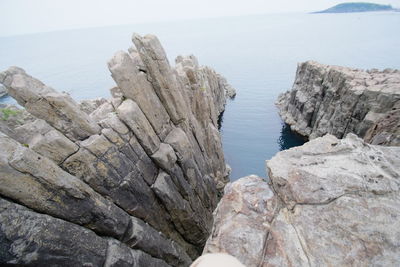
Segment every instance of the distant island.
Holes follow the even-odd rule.
[[[399,10],[395,9],[390,5],[384,5],[372,3],[354,2],[352,3],[345,3],[339,4],[328,9],[322,11],[312,12],[315,13],[345,13],[360,12],[364,12],[385,11],[397,11]]]

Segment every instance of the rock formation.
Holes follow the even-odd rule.
[[[292,90],[279,96],[277,103],[281,117],[295,131],[312,139],[329,133],[341,139],[348,133],[354,133],[371,144],[391,145],[400,146],[400,70],[387,69],[383,71],[373,70],[365,71],[336,66],[323,65],[316,62],[309,61],[299,64]]]
[[[6,95],[7,95],[7,91],[5,87],[4,86],[0,84],[0,98]]]
[[[246,177],[226,186],[225,193],[214,214],[215,218],[212,234],[207,242],[204,253],[224,252],[233,255],[248,267],[257,266],[398,266],[400,262],[400,185],[400,148],[370,145],[353,134],[348,134],[346,138],[341,140],[329,135],[315,139],[302,146],[280,152],[266,163],[271,181],[270,186],[259,177],[253,176]]]
[[[6,86],[10,95],[25,109],[13,113],[18,119],[7,118],[0,121],[0,196],[0,264],[33,265],[105,266],[187,266],[199,255],[212,228],[212,212],[216,207],[221,191],[228,180],[229,169],[225,164],[217,122],[218,116],[224,109],[226,98],[235,94],[224,78],[208,67],[200,66],[195,57],[177,57],[176,68],[172,68],[157,37],[133,35],[135,48],[115,53],[108,66],[117,86],[111,89],[112,98],[77,103],[67,94],[58,92],[14,66],[0,74],[0,82]]]

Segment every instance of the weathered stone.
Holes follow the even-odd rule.
[[[60,266],[64,265],[73,266],[81,266],[90,264],[93,266],[101,266],[104,262],[106,255],[107,247],[107,243],[97,236],[91,231],[83,227],[47,215],[36,213],[26,208],[0,198],[0,242],[2,249],[0,255],[0,264],[5,264],[23,266],[38,266],[42,265],[51,266]]]
[[[188,108],[188,104],[184,101],[184,97],[182,95],[182,89],[176,75],[170,65],[164,50],[156,36],[152,35],[147,35],[142,37],[134,33],[132,39],[145,66],[149,73],[153,87],[158,96],[165,107],[172,121],[176,124],[178,124],[187,119]]]
[[[118,107],[117,112],[120,119],[125,122],[134,133],[145,150],[147,154],[151,155],[157,151],[160,145],[160,141],[150,124],[141,110],[137,104],[131,99],[126,100]]]
[[[75,143],[71,141],[58,131],[52,127],[43,120],[38,119],[34,121],[15,128],[16,140],[28,147],[39,154],[53,160],[55,163],[60,164],[67,158],[74,153],[78,151],[79,147]]]
[[[333,136],[329,135],[305,144],[299,149],[293,149],[280,152],[272,160],[267,163],[272,183],[277,193],[287,205],[292,206],[299,204],[314,204],[327,203],[347,194],[358,194],[364,192],[371,192],[375,194],[382,195],[398,191],[400,187],[400,175],[396,167],[400,163],[399,158],[395,154],[400,149],[394,149],[384,152],[378,147],[364,145],[363,141],[350,133],[346,138],[340,141]]]
[[[8,94],[7,91],[6,87],[0,84],[0,98],[7,95]]]
[[[170,176],[164,172],[160,172],[155,183],[152,187],[156,194],[163,202],[166,208],[169,212],[177,230],[192,243],[198,245],[204,242],[203,237],[207,237],[209,229],[205,223],[203,215],[194,213],[189,202],[182,197],[179,193],[179,191],[173,182]]]
[[[283,209],[272,225],[264,262],[264,266],[301,266],[305,265],[312,266],[396,266],[400,263],[399,250],[399,241],[394,237],[398,235],[400,210],[398,206],[400,200],[398,196],[381,196],[376,198],[364,197],[350,194],[341,197],[334,201],[325,205],[300,205],[295,207],[293,211]]]
[[[12,117],[10,121],[0,121],[0,130],[6,132],[10,137],[1,136],[0,171],[3,180],[0,184],[0,194],[35,210],[93,230],[107,240],[107,251],[102,263],[96,265],[113,266],[164,266],[168,264],[175,266],[188,266],[192,260],[198,257],[212,226],[212,212],[215,208],[219,197],[216,184],[221,190],[226,182],[226,169],[217,125],[218,117],[226,102],[226,80],[209,68],[200,66],[193,56],[175,68],[170,66],[164,51],[156,38],[149,36],[143,38],[136,36],[137,50],[131,47],[128,53],[118,52],[109,63],[109,68],[117,85],[111,89],[112,98],[82,101],[79,105],[66,94],[61,94],[28,75],[21,69],[14,67],[0,74],[0,82],[6,85],[20,104],[37,117],[27,120],[20,116]],[[132,250],[118,241],[124,242],[138,250]],[[17,114],[29,114],[25,110]]]
[[[4,73],[5,77],[3,83],[7,88],[10,95],[17,100],[19,104],[25,107],[27,111],[37,117],[46,121],[68,137],[74,140],[80,140],[99,132],[100,128],[89,118],[87,114],[82,111],[77,103],[67,94],[63,93],[59,93],[52,88],[47,86],[38,80],[26,74],[24,70],[16,67],[11,67]]]
[[[169,123],[170,119],[164,107],[155,92],[151,84],[147,79],[147,74],[139,68],[139,66],[135,64],[132,58],[126,53],[119,50],[109,62],[108,65],[114,79],[123,93],[125,97],[134,100],[139,106],[149,121],[156,133],[162,138],[170,131],[171,127]],[[135,57],[140,57],[136,53]]]
[[[32,122],[33,121],[37,119],[34,117],[24,109],[19,108],[13,105],[0,104],[0,131],[8,135],[8,136],[12,136],[16,138],[18,138],[18,137],[15,131],[16,128],[26,123]]]
[[[128,135],[130,131],[128,127],[120,120],[116,113],[109,113],[107,116],[107,117],[100,121],[100,125],[104,128],[110,128],[117,132],[119,134],[123,136]]]
[[[292,90],[280,95],[276,103],[282,118],[295,131],[312,139],[329,133],[341,139],[348,133],[354,133],[368,142],[373,142],[374,136],[377,136],[373,144],[398,145],[400,136],[399,128],[400,88],[400,71],[381,71],[375,70],[365,71],[336,66],[323,65],[316,62],[309,61],[298,65],[295,81]]]
[[[280,208],[279,201],[270,189],[267,183],[257,176],[247,176],[225,186],[225,193],[223,198],[214,212],[214,226],[210,237],[207,242],[203,253],[211,253],[226,252],[238,258],[241,262],[247,266],[260,266],[264,254],[265,246],[270,228],[270,224]]]
[[[105,267],[121,267],[119,266],[125,267],[138,266],[161,267],[170,267],[164,260],[156,258],[151,257],[150,255],[139,250],[134,250],[130,249],[124,244],[117,241],[113,239],[109,239],[108,242],[107,256],[106,260],[104,264]]]
[[[91,231],[83,227],[43,214],[36,213],[24,207],[0,198],[0,244],[1,249],[0,258],[0,264],[10,266],[114,266],[170,266],[161,260],[153,258],[147,254],[130,249],[125,245],[114,239],[103,239]]]
[[[400,233],[400,188],[400,148],[369,145],[350,133],[345,139],[340,140],[331,135],[315,139],[299,147],[280,152],[266,163],[275,197],[264,181],[246,178],[240,179],[226,188],[226,194],[221,201],[216,211],[214,228],[205,248],[205,252],[224,252],[234,255],[247,266],[397,266],[400,262],[400,244],[397,237]],[[266,204],[260,205],[264,196]]]
[[[399,125],[400,117],[400,100],[392,108],[392,110],[386,113],[386,115],[378,120],[374,125],[369,128],[365,135],[364,140],[372,144],[377,145],[383,145],[400,146],[400,129]]]
[[[208,67],[204,67],[200,66],[196,57],[192,55],[188,56],[178,56],[176,59],[176,70],[180,77],[188,88],[187,93],[189,97],[192,111],[194,116],[201,121],[198,117],[210,114],[216,127],[217,125],[217,117],[224,109],[227,98],[233,98],[236,94],[235,90],[228,84],[225,78],[218,74],[212,69]],[[197,107],[198,108],[208,111],[206,112],[196,112]]]
[[[139,219],[132,217],[131,220],[132,230],[129,234],[125,239],[125,243],[132,248],[138,249],[147,253],[157,258],[159,258],[174,266],[189,266],[192,261],[183,249],[172,241],[165,238],[162,234],[158,232],[148,225],[143,221]]]
[[[135,165],[131,164],[127,167],[122,167],[123,170],[116,172],[117,167],[125,162],[124,156],[120,155],[114,156],[112,160],[106,160],[107,155],[102,153],[101,148],[104,147],[109,152],[109,145],[113,151],[112,144],[107,141],[103,136],[97,136],[98,142],[90,142],[91,144],[88,148],[92,147],[98,150],[98,155],[105,160],[100,160],[95,157],[93,153],[89,153],[87,149],[81,149],[63,163],[64,168],[76,176],[86,181],[91,187],[104,196],[112,199],[118,206],[122,208],[128,213],[144,220],[157,229],[168,234],[172,228],[169,224],[169,216],[163,208],[161,207],[149,186],[144,180],[142,172]],[[104,141],[106,146],[100,144]],[[85,141],[89,141],[93,136]],[[126,176],[121,176],[124,172]],[[109,155],[115,154],[113,152]]]
[[[182,161],[190,159],[192,155],[192,146],[189,140],[184,131],[180,128],[174,128],[167,137],[166,136],[165,142],[171,145],[176,152],[177,154],[178,160]]]
[[[21,145],[10,138],[0,133],[0,146],[3,152],[0,156],[0,170],[2,181],[0,184],[0,194],[23,204],[35,210],[79,224],[84,225],[97,232],[117,238],[122,238],[129,223],[129,216],[116,206],[102,197],[91,189],[88,185],[61,169],[50,160]]]
[[[163,143],[161,143],[159,148],[157,152],[152,155],[151,157],[159,166],[165,170],[169,170],[173,168],[177,159],[176,155],[173,149],[170,145]]]
[[[114,87],[110,89],[110,92],[112,96],[111,102],[115,110],[122,102],[123,102],[125,97],[122,92],[120,88],[116,87]]]
[[[92,120],[96,122],[99,122],[108,116],[108,114],[109,114],[115,111],[113,106],[110,102],[106,101],[98,107],[92,112],[89,115]]]
[[[106,102],[107,102],[107,99],[103,98],[95,98],[97,99],[88,100],[84,100],[79,102],[79,105],[82,111],[89,115],[91,113],[95,110],[100,106]]]

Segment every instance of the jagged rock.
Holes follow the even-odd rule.
[[[22,109],[13,105],[1,104],[0,105],[0,131],[8,135],[13,136],[17,136],[17,133],[15,132],[15,128],[30,122],[34,121],[36,118],[35,118],[24,109]]]
[[[53,128],[44,121],[39,119],[35,120],[35,121],[23,124],[23,125],[15,128],[16,140],[40,154],[46,157],[53,159],[57,164],[61,164],[63,161],[74,153],[78,151],[79,147],[73,142],[67,138],[58,131]]]
[[[119,106],[117,110],[118,115],[121,119],[134,133],[145,150],[147,154],[151,155],[157,151],[160,145],[160,140],[154,131],[152,127],[143,113],[137,104],[133,100],[128,99]]]
[[[122,51],[118,51],[108,64],[113,77],[116,81],[123,94],[128,98],[135,101],[146,116],[156,133],[162,138],[170,129],[170,117],[153,89],[151,83],[148,81],[146,73],[135,63],[134,59],[138,61],[140,56],[136,53],[134,58]]]
[[[94,111],[89,114],[89,116],[93,121],[98,122],[99,122],[104,119],[107,118],[108,114],[114,112],[114,106],[108,101],[106,101],[95,109]]]
[[[196,57],[185,57],[185,72],[180,63],[175,67],[170,66],[163,48],[155,36],[141,37],[137,35],[133,37],[137,50],[130,48],[129,53],[119,52],[107,63],[117,86],[111,89],[111,99],[100,99],[84,101],[78,104],[65,93],[60,94],[15,66],[0,74],[0,82],[4,84],[12,97],[30,113],[32,118],[17,123],[18,117],[0,124],[0,145],[2,149],[0,153],[0,195],[34,210],[61,219],[63,223],[71,223],[77,227],[89,229],[108,241],[102,245],[108,256],[98,257],[101,263],[92,265],[121,266],[132,264],[138,266],[153,266],[159,260],[159,266],[189,266],[192,260],[198,257],[211,230],[212,222],[212,212],[216,207],[220,193],[227,181],[227,172],[217,122],[226,102],[230,88],[225,79],[210,68],[199,66]],[[17,242],[27,242],[29,235],[23,233]],[[63,245],[73,241],[74,236],[64,236]],[[17,259],[31,256],[21,252]],[[53,229],[51,235],[63,234]],[[9,260],[1,258],[0,265]],[[192,85],[191,75],[197,79]]]
[[[231,98],[235,97],[236,93],[235,89],[227,83],[226,79],[217,73],[209,67],[200,66],[197,59],[193,54],[189,56],[178,56],[176,59],[176,68],[177,72],[186,82],[187,86],[190,85],[190,89],[188,93],[189,98],[193,100],[195,94],[197,93],[206,94],[208,93],[211,94],[207,97],[211,97],[219,115],[224,109],[225,103],[224,99],[228,97]],[[203,90],[208,87],[210,87],[211,91]]]
[[[366,133],[364,140],[372,144],[377,145],[383,145],[400,146],[400,129],[399,125],[400,117],[400,100],[391,108],[393,109],[385,114],[387,115],[378,120]]]
[[[0,98],[7,95],[8,94],[7,91],[6,87],[0,84]]]
[[[3,152],[0,156],[0,172],[2,179],[0,186],[0,194],[23,204],[35,210],[70,221],[77,224],[84,225],[102,234],[114,237],[118,239],[123,237],[129,223],[129,216],[116,206],[109,201],[103,198],[86,184],[75,177],[64,171],[46,157],[42,156],[23,146],[12,139],[0,133],[0,146]]]
[[[186,253],[182,248],[173,241],[169,240],[161,234],[148,225],[143,221],[137,218],[132,217],[132,232],[126,237],[124,242],[130,247],[141,250],[157,258],[162,259],[168,263],[175,266],[186,266],[190,265],[191,261],[190,257]]]
[[[107,102],[107,99],[103,98],[95,98],[97,99],[85,100],[79,102],[80,109],[86,113],[86,114],[90,114],[91,113],[95,110],[101,105]]]
[[[16,67],[12,67],[3,73],[3,83],[7,88],[10,96],[16,99],[19,104],[25,107],[26,110],[37,118],[43,119],[55,128],[63,133],[68,137],[74,140],[80,140],[86,138],[91,135],[99,132],[100,128],[80,109],[78,104],[67,94],[57,92],[52,88],[47,86],[38,80],[26,74],[24,70]]]
[[[211,221],[207,222],[204,221],[204,214],[199,214],[194,211],[188,201],[180,194],[178,189],[169,175],[161,171],[152,187],[157,195],[162,201],[171,216],[177,230],[191,242],[197,245],[204,243],[205,239],[208,235]]]
[[[156,93],[160,99],[174,124],[178,124],[186,120],[188,113],[188,103],[185,101],[181,91],[181,84],[170,65],[165,52],[158,39],[152,35],[141,36],[134,34],[132,39],[138,51],[140,57],[145,66],[150,78],[149,80]]]
[[[102,238],[86,228],[44,214],[40,214],[19,205],[0,198],[0,262],[5,265],[10,266],[113,266],[170,266],[163,261],[155,258],[147,254],[140,251],[132,250],[125,245],[114,239],[108,239]]]
[[[204,252],[225,252],[233,255],[247,266],[397,266],[400,262],[400,244],[397,237],[400,233],[400,191],[400,148],[369,145],[351,133],[344,139],[340,140],[331,135],[315,139],[299,147],[280,152],[266,163],[274,196],[266,182],[254,177],[243,178],[226,187],[226,194],[218,205],[212,234],[207,242]]]
[[[246,266],[259,266],[264,254],[265,244],[270,228],[270,224],[278,211],[280,207],[278,199],[270,189],[268,185],[262,178],[253,175],[242,178],[237,181],[226,186],[224,195],[217,208],[214,212],[214,226],[210,237],[207,242],[203,254],[210,253],[226,252],[236,257]]]
[[[174,167],[177,160],[177,157],[173,149],[170,145],[163,143],[161,143],[159,148],[156,153],[154,153],[151,157],[160,167],[166,170],[170,170]]]
[[[330,133],[341,139],[348,133],[355,133],[369,143],[387,145],[400,145],[400,71],[388,69],[381,71],[375,70],[365,71],[336,66],[323,65],[313,61],[309,61],[298,65],[295,81],[292,90],[280,95],[276,103],[282,118],[295,131],[312,139]]]

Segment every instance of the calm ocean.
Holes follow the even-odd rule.
[[[291,88],[298,61],[314,60],[327,64],[341,65],[359,68],[400,68],[400,12],[378,12],[374,13],[330,14],[281,14],[197,20],[96,28],[7,37],[0,37],[0,71],[12,65],[20,66],[32,75],[58,90],[68,92],[77,100],[99,97],[109,97],[109,89],[114,85],[105,62],[118,50],[126,50],[131,44],[130,38],[133,31],[141,34],[152,33],[159,37],[172,63],[178,54],[193,54],[197,56],[201,64],[211,66],[226,77],[237,90],[237,97],[229,102],[223,117],[222,133],[224,149],[227,161],[233,167],[232,180],[251,174],[257,174],[266,178],[264,162],[282,149],[301,144],[302,140],[298,138],[283,126],[273,102],[280,93]],[[0,102],[14,102],[9,98],[1,98]]]

